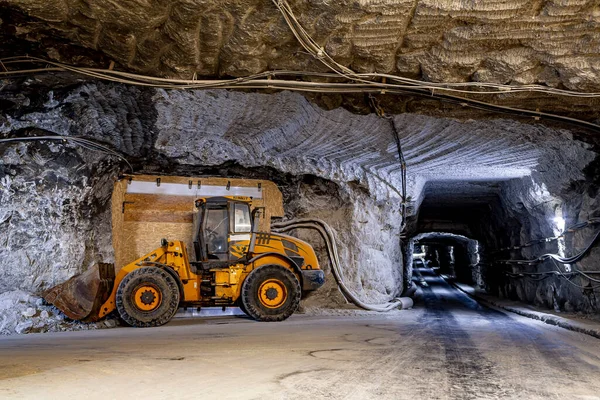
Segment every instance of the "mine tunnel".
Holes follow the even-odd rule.
[[[600,60],[600,7],[593,1],[494,2],[302,1],[278,0],[127,2],[10,0],[0,4],[0,399],[76,398],[373,399],[595,399],[600,391]]]

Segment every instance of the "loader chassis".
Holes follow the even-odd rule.
[[[64,284],[50,290],[45,297],[64,311],[71,318],[91,321],[102,318],[116,310],[127,323],[134,326],[156,326],[168,322],[179,306],[238,306],[255,319],[267,321],[281,320],[290,316],[297,308],[302,291],[314,290],[323,284],[324,276],[311,246],[296,238],[284,235],[256,232],[260,209],[250,212],[251,198],[229,196],[196,200],[197,211],[194,227],[194,261],[191,260],[184,242],[177,240],[163,240],[160,247],[123,267],[117,274],[104,267],[98,271],[98,278],[102,285],[92,282],[99,288],[94,300],[87,300],[87,307],[92,308],[86,316],[81,318],[87,312],[86,307],[73,307],[72,291],[66,290],[65,286],[82,286],[81,277],[75,277]]]

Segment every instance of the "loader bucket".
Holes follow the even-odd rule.
[[[114,284],[115,272],[113,264],[99,263],[91,267],[86,271],[72,277],[67,281],[48,290],[43,295],[44,299],[55,306],[71,319],[87,322],[93,322],[97,320],[100,308],[108,298],[111,293]]]

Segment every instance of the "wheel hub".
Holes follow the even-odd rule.
[[[133,291],[134,304],[139,310],[148,312],[157,309],[160,305],[162,301],[162,297],[161,293],[159,289],[153,285],[147,284],[141,285]]]
[[[277,298],[278,294],[278,293],[277,289],[271,287],[267,289],[265,294],[268,300],[273,300]]]
[[[287,298],[287,289],[284,283],[278,279],[272,278],[264,281],[260,286],[258,291],[258,295],[260,303],[265,307],[274,309],[282,306],[286,302]]]
[[[141,302],[146,305],[151,305],[156,299],[156,297],[152,291],[148,290],[147,290],[143,292],[141,296]]]

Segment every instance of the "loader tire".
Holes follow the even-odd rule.
[[[128,324],[134,327],[151,327],[163,325],[170,321],[178,309],[180,298],[180,292],[175,278],[161,268],[151,267],[142,267],[131,272],[124,277],[119,286],[116,295],[116,307],[121,318]]]
[[[268,322],[285,320],[295,312],[299,305],[301,294],[301,286],[296,276],[288,269],[279,265],[267,265],[258,268],[252,271],[245,280],[242,286],[242,303],[246,313],[253,318],[259,321],[266,321]]]

